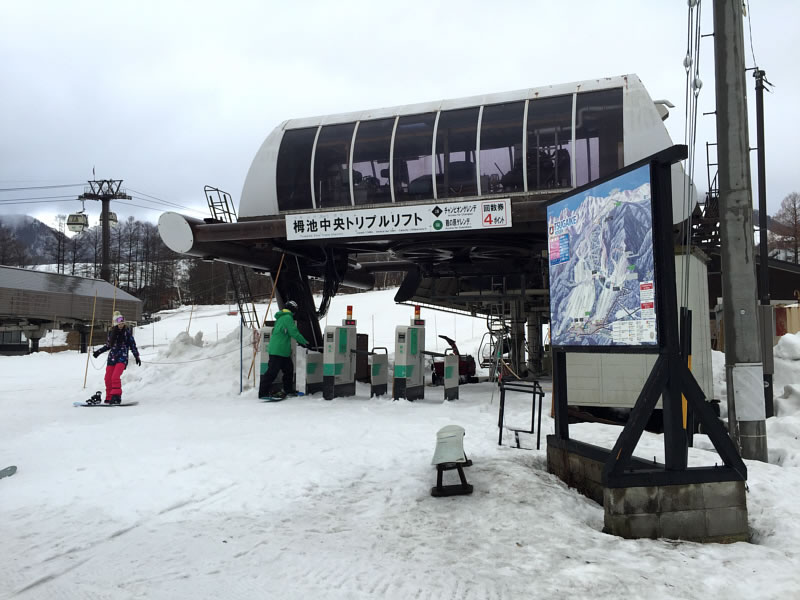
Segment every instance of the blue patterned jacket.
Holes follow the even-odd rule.
[[[107,361],[107,365],[111,366],[120,363],[128,364],[128,352],[131,351],[135,357],[139,357],[139,353],[134,338],[130,329],[126,326],[120,331],[115,331],[116,327],[110,331],[106,344],[96,351],[99,354],[109,351],[109,355]],[[117,334],[115,341],[115,332]]]

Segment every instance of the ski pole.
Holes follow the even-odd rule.
[[[89,345],[87,349],[87,358],[86,363],[84,380],[83,387],[85,390],[88,371],[89,358],[90,350],[92,346],[93,332],[95,316],[95,312],[97,296],[97,290],[96,288],[93,306],[92,319],[90,330],[90,336]]]
[[[281,272],[282,265],[286,254],[282,254],[269,299],[267,308],[265,314],[265,318],[262,326],[266,325],[272,300],[274,295],[279,277]],[[251,360],[251,364],[249,368],[247,377],[249,382],[250,374],[253,373],[254,379],[254,385],[255,383],[255,375],[254,368],[255,360],[257,356],[259,348],[257,343],[254,348],[253,356]]]

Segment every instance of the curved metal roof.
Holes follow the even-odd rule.
[[[569,83],[553,85],[451,99],[445,99],[419,103],[351,112],[287,120],[276,128],[281,130],[294,129],[359,121],[456,109],[485,105],[499,104],[522,100],[567,95],[577,92],[584,92],[623,87],[630,89],[644,87],[637,75],[631,74]]]
[[[51,321],[91,323],[96,293],[98,304],[94,307],[95,323],[110,320],[113,310],[119,310],[129,322],[140,320],[142,301],[102,280],[4,266],[0,266],[0,321]]]
[[[285,132],[291,130],[425,113],[559,96],[617,88],[621,88],[624,93],[626,142],[624,148],[626,164],[670,146],[671,142],[660,115],[649,94],[636,74],[624,75],[504,92],[343,113],[287,120],[275,128],[263,142],[251,164],[244,183],[239,208],[239,218],[248,219],[279,214],[276,189],[276,168],[280,146]],[[680,185],[680,180],[675,176],[675,182]],[[673,170],[677,174],[679,166]]]

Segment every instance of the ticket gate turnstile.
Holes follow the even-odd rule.
[[[388,349],[384,347],[375,347],[369,355],[370,379],[370,397],[386,395],[388,388]],[[384,350],[383,354],[376,353],[376,350]]]
[[[410,325],[400,325],[396,327],[395,336],[395,357],[393,387],[393,396],[395,400],[404,398],[410,401],[424,398],[425,371],[424,366],[425,332],[425,321],[419,318],[419,306],[415,306],[415,316],[411,320]]]
[[[348,306],[347,318],[342,321],[342,325],[338,326],[333,325],[325,327],[323,349],[323,397],[328,400],[338,397],[355,395],[356,339],[356,322],[352,317],[352,307]]]

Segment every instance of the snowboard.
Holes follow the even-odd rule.
[[[263,402],[279,402],[289,398],[292,398],[305,395],[301,392],[297,392],[295,393],[287,395],[282,397],[274,396],[260,397],[259,400]]]
[[[94,404],[83,402],[73,402],[73,406],[78,407],[78,406],[89,407],[118,407],[133,406],[138,405],[138,401],[131,402],[125,402],[118,404],[106,404],[104,403]]]
[[[14,466],[10,466],[0,470],[0,479],[10,476],[16,473],[18,467]]]

